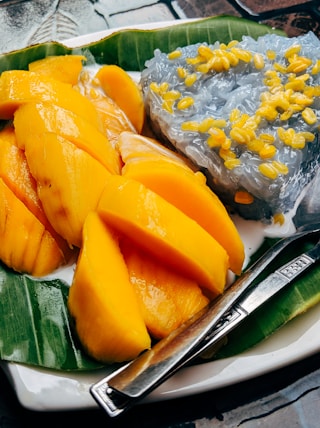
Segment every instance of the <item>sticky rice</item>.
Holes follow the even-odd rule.
[[[156,49],[152,59],[148,60],[141,76],[141,84],[151,127],[158,137],[186,155],[196,166],[204,171],[208,178],[208,183],[230,209],[249,219],[270,220],[291,210],[302,190],[315,174],[320,155],[319,141],[320,99],[320,42],[312,32],[295,38],[285,38],[271,33],[256,40],[246,35],[240,42],[234,41],[226,45],[218,42],[212,45],[201,43],[179,48],[168,54]]]

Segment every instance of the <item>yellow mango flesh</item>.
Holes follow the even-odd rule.
[[[98,212],[108,224],[131,239],[137,244],[154,255],[157,259],[194,280],[202,287],[206,288],[211,295],[221,294],[225,287],[227,271],[229,262],[227,254],[223,247],[207,232],[197,223],[164,199],[137,181],[121,176],[110,176],[97,207]]]
[[[89,100],[81,94],[70,85],[40,74],[28,71],[20,70],[9,70],[2,73],[0,77],[0,119],[12,119],[15,111],[21,104],[32,101],[46,102],[58,105],[79,115],[84,118],[95,126],[99,127],[99,123],[96,110]]]
[[[50,273],[61,265],[64,260],[64,256],[59,246],[53,237],[43,225],[13,193],[0,177],[0,239],[1,243],[0,250],[0,258],[7,266],[21,273],[27,273],[36,276],[43,276]]]
[[[56,56],[48,56],[42,59],[37,60],[29,63],[28,67],[29,71],[35,72],[55,79],[68,84],[75,85],[78,81],[80,73],[83,67],[83,62],[87,59],[82,55],[58,55]]]
[[[96,208],[98,201],[111,173],[86,152],[78,148],[72,143],[53,133],[32,134],[26,139],[25,150],[26,157],[32,174],[37,182],[37,191],[47,217],[54,228],[70,245],[81,246],[83,224],[88,213]]]
[[[87,95],[88,98],[96,108],[102,129],[114,148],[118,140],[120,134],[125,131],[136,132],[133,126],[125,114],[114,101],[110,98],[106,96],[101,95],[96,91],[91,90]]]
[[[130,360],[136,357],[144,350],[150,348],[150,338],[143,320],[133,286],[130,282],[127,268],[120,250],[117,237],[103,222],[96,212],[91,212],[85,222],[83,232],[83,243],[68,298],[68,306],[71,315],[74,319],[77,333],[84,347],[90,355],[100,361],[107,362],[120,362]]]
[[[42,223],[48,222],[46,218],[36,191],[36,183],[30,172],[25,156],[24,151],[17,147],[16,137],[14,127],[9,126],[0,131],[0,176],[17,197],[40,219]]]
[[[80,116],[69,110],[67,110],[59,106],[47,103],[41,103],[31,102],[22,105],[14,112],[14,124],[15,130],[20,147],[24,148],[26,138],[33,134],[39,134],[48,132],[55,133],[75,144],[79,148],[85,151],[99,162],[112,173],[119,174],[121,165],[119,153],[113,147],[105,135],[89,122]]]
[[[237,230],[224,206],[218,198],[203,182],[199,180],[191,170],[189,171],[179,165],[167,162],[163,160],[146,161],[127,163],[123,169],[123,176],[134,179],[140,182],[178,208],[200,225],[225,248],[229,256],[229,266],[231,270],[237,274],[241,273],[244,257],[244,246]]]
[[[138,86],[126,71],[116,65],[105,65],[100,68],[95,77],[100,81],[101,86],[106,94],[116,102],[120,108],[124,111],[138,133],[142,131],[145,115],[144,103],[142,93]]]
[[[53,228],[46,216],[37,192],[37,185],[35,180],[30,171],[25,155],[24,151],[18,148],[16,142],[16,135],[13,127],[9,126],[0,131],[0,176],[8,187],[21,202],[25,204],[28,210],[42,223],[45,228],[53,237],[62,250],[61,259],[61,265],[71,257],[72,253],[67,243]]]
[[[162,152],[153,141],[149,141],[145,137],[139,138],[124,132],[119,138],[118,146],[124,165],[121,173],[126,177],[131,178],[140,182],[178,208],[197,222],[224,247],[229,256],[230,269],[236,274],[240,274],[244,260],[244,246],[238,231],[224,206],[220,200],[210,189],[206,184],[205,177],[199,172],[195,172],[186,165],[174,159],[172,155],[167,156],[168,149],[164,148]]]
[[[152,138],[130,132],[122,132],[119,137],[117,146],[120,152],[122,160],[126,164],[130,162],[138,162],[146,160],[154,160],[163,159],[167,161],[171,161],[187,168],[190,169],[191,165],[187,159],[178,153],[171,150]]]
[[[130,241],[127,240],[120,245],[129,272],[130,280],[136,291],[146,326],[153,338],[160,339],[166,337],[183,323],[190,319],[195,314],[209,303],[209,299],[202,293],[201,289],[196,282],[172,270],[145,252],[139,249]]]

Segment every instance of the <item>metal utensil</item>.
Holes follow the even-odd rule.
[[[111,416],[117,416],[153,390],[176,372],[181,367],[195,358],[209,347],[216,343],[251,313],[281,289],[293,281],[299,275],[320,259],[320,240],[313,249],[289,262],[280,268],[255,287],[250,289],[253,282],[281,252],[294,242],[309,235],[320,234],[320,168],[314,179],[308,188],[298,208],[293,220],[297,229],[296,233],[279,241],[268,251],[236,281],[229,287],[227,291],[189,321],[136,359],[95,384],[91,387],[90,392],[99,405]]]

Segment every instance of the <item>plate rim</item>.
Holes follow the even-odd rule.
[[[316,341],[317,336],[312,331],[320,328],[320,316],[317,312],[319,304],[300,315],[267,339],[247,351],[235,356],[205,363],[198,366],[187,367],[182,369],[154,391],[141,402],[144,403],[179,398],[228,386],[268,373],[299,361],[320,351],[320,338]],[[27,409],[39,411],[52,411],[90,409],[97,408],[97,404],[89,393],[89,386],[102,378],[106,373],[101,371],[86,373],[57,372],[52,370],[31,367],[26,365],[0,361],[0,365],[12,386],[21,405]],[[96,42],[119,31],[140,29],[144,30],[161,28],[206,19],[204,18],[195,18],[156,22],[113,28],[68,39],[59,42],[71,48],[78,48],[89,43]],[[35,387],[38,382],[32,379],[51,379],[53,385],[64,383],[68,392],[55,394],[56,389],[50,392],[50,389]],[[286,346],[274,349],[274,344],[281,343],[288,333],[297,327],[302,331],[302,335],[296,340]],[[200,368],[203,374],[191,385],[182,378],[194,377],[195,373]],[[258,365],[254,365],[255,360],[260,360]],[[244,367],[247,369],[238,371],[239,367]],[[70,400],[66,399],[66,395],[74,398]],[[58,400],[51,399],[58,395]]]

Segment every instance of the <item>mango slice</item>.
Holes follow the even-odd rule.
[[[72,255],[72,251],[67,243],[53,228],[46,216],[37,193],[37,185],[34,178],[31,174],[24,151],[17,147],[15,132],[13,126],[8,126],[0,131],[0,176],[8,187],[14,194],[40,222],[56,241],[62,251],[61,258],[61,265],[66,263]]]
[[[186,321],[209,303],[209,299],[204,295],[196,282],[174,271],[151,256],[147,252],[140,250],[130,241],[124,240],[120,245],[129,273],[130,280],[136,291],[146,326],[153,338],[158,339],[164,338]]]
[[[40,74],[28,71],[20,70],[9,70],[2,73],[0,77],[0,118],[8,120],[13,118],[14,111],[23,103],[33,101],[42,101],[58,105],[79,115],[84,118],[95,126],[99,128],[99,123],[96,110],[90,101],[70,85]]]
[[[188,159],[176,152],[166,147],[155,139],[127,131],[128,132],[122,132],[119,137],[117,146],[120,152],[124,164],[128,164],[130,162],[139,162],[145,160],[157,160],[160,158],[167,161],[171,161],[189,169],[193,167],[188,160]]]
[[[8,126],[0,131],[0,176],[17,197],[28,207],[30,211],[40,219],[43,224],[48,221],[46,218],[36,191],[36,183],[30,172],[24,151],[18,148],[16,138],[15,131],[12,126]]]
[[[232,220],[222,202],[206,184],[206,180],[201,172],[195,172],[179,160],[175,161],[173,156],[167,157],[165,147],[161,153],[155,143],[146,138],[127,133],[122,133],[117,144],[124,164],[122,174],[126,177],[137,180],[178,208],[200,225],[225,248],[229,256],[229,267],[236,275],[241,273],[245,255],[243,242]]]
[[[142,317],[133,286],[130,282],[127,268],[120,250],[117,236],[105,224],[95,211],[88,215],[83,228],[83,242],[68,299],[68,306],[71,315],[74,319],[77,333],[84,347],[91,356],[102,362],[120,362],[130,360],[136,357],[144,350],[150,347],[151,341]]]
[[[67,140],[53,133],[31,134],[25,141],[25,153],[31,172],[37,183],[37,191],[47,217],[54,228],[70,245],[80,247],[82,239],[82,228],[87,214],[96,207],[101,194],[111,173],[86,152],[78,148]]]
[[[111,98],[102,95],[92,90],[88,98],[96,108],[100,122],[101,127],[108,139],[112,143],[113,147],[115,147],[119,137],[122,132],[127,131],[132,132],[136,132],[135,129],[123,111],[119,107]]]
[[[14,126],[20,148],[24,148],[25,144],[25,139],[34,133],[39,134],[49,132],[55,133],[75,144],[79,148],[85,151],[99,162],[112,173],[119,174],[121,165],[119,153],[114,149],[108,139],[95,127],[91,123],[69,110],[53,104],[30,102],[20,106],[14,113]]]
[[[61,265],[65,259],[62,251],[54,238],[43,225],[14,194],[0,177],[0,238],[1,242],[0,251],[0,259],[9,267],[21,273],[27,273],[36,276],[43,276],[49,274]]]
[[[29,63],[28,67],[29,71],[35,72],[55,79],[68,84],[75,85],[78,81],[80,73],[83,67],[83,62],[86,61],[86,57],[82,55],[57,55],[55,56],[48,56],[42,59],[37,60]]]
[[[121,176],[112,175],[109,179],[98,204],[97,211],[108,224],[131,239],[139,246],[153,254],[157,259],[194,280],[202,287],[206,288],[212,295],[220,294],[224,290],[228,266],[228,256],[223,247],[207,232],[197,223],[164,199],[137,181]]]
[[[126,114],[138,133],[142,132],[145,116],[145,112],[142,92],[138,86],[133,80],[127,72],[117,65],[106,65],[101,67],[96,74],[96,78],[100,81],[101,86],[106,94],[115,101],[118,105]]]

